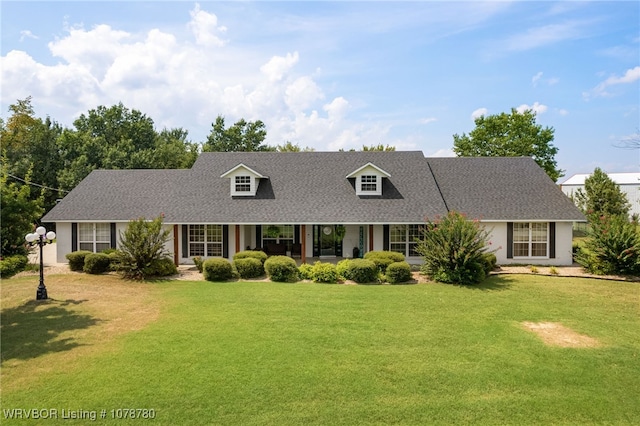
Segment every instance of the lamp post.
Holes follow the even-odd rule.
[[[40,280],[36,295],[36,300],[43,300],[48,299],[47,291],[44,282],[43,248],[46,244],[51,243],[56,237],[55,232],[51,231],[47,232],[45,227],[40,226],[36,228],[35,233],[30,233],[25,236],[25,239],[30,246],[38,245],[40,249]]]

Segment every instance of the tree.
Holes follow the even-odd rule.
[[[3,155],[1,164],[0,181],[0,218],[1,256],[8,256],[27,253],[25,246],[25,235],[30,232],[33,232],[33,226],[44,212],[42,205],[42,197],[32,197],[30,185],[24,185],[17,182],[7,182],[8,176],[6,172],[6,160]],[[26,180],[30,179],[29,171],[26,176]]]
[[[459,156],[477,157],[523,156],[532,157],[540,167],[544,169],[552,180],[556,181],[565,174],[558,167],[555,159],[558,149],[550,143],[554,140],[554,129],[549,127],[544,128],[536,123],[536,114],[530,110],[525,111],[521,113],[512,108],[511,114],[502,113],[497,115],[482,116],[475,119],[475,128],[468,134],[454,135],[454,152]]]
[[[225,121],[224,117],[219,115],[216,120],[212,125],[212,129],[206,141],[203,145],[203,152],[234,152],[273,151],[276,149],[263,143],[266,136],[265,124],[262,121],[248,122],[243,119],[238,121],[229,128],[225,128]]]
[[[382,144],[378,144],[378,145],[365,146],[363,145],[362,151],[385,151],[387,152],[392,151],[396,151],[396,147],[387,145],[386,146]]]
[[[286,144],[276,146],[276,151],[279,152],[311,152],[315,151],[315,149],[310,147],[306,147],[302,148],[297,144],[293,144],[292,142],[288,141],[284,143]]]
[[[585,179],[584,191],[579,188],[573,196],[574,201],[587,217],[590,223],[596,223],[597,219],[603,216],[622,216],[626,219],[629,213],[630,205],[625,194],[621,190],[619,186],[604,172],[600,168],[596,168],[591,176]]]

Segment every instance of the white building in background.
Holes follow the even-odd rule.
[[[608,173],[609,178],[615,182],[626,196],[631,206],[630,214],[636,214],[640,215],[640,173]],[[563,183],[560,184],[561,189],[566,195],[571,197],[578,189],[582,189],[584,192],[584,185],[585,181],[591,174],[575,174],[569,178]]]

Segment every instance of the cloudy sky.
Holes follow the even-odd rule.
[[[611,172],[640,171],[640,152],[616,148],[640,129],[640,3],[634,1],[612,2],[445,2],[433,1],[387,2],[382,1],[302,2],[73,1],[67,2],[1,1],[1,116],[6,119],[9,105],[30,95],[37,117],[48,116],[69,128],[77,116],[101,105],[110,106],[120,102],[153,118],[157,128],[183,127],[193,142],[204,142],[217,115],[224,115],[228,125],[241,118],[264,121],[268,132],[267,141],[272,146],[287,141],[321,150],[351,149],[374,144],[394,145],[398,150],[421,150],[427,156],[452,155],[453,135],[471,132],[475,116],[529,108],[537,112],[537,123],[554,128],[559,166],[568,174],[590,172],[597,166]]]

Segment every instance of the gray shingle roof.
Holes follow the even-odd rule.
[[[64,221],[127,221],[141,217],[152,218],[164,213],[165,223],[422,223],[424,219],[446,214],[447,210],[440,191],[450,207],[484,219],[536,220],[582,220],[580,213],[567,198],[532,160],[517,158],[425,158],[421,152],[392,152],[202,153],[190,170],[96,170],[86,178],[42,219],[47,222]],[[354,180],[345,177],[369,162],[392,175],[383,181],[383,196],[360,197],[355,194]],[[219,177],[241,163],[270,178],[262,179],[255,197],[230,197],[230,179]]]

